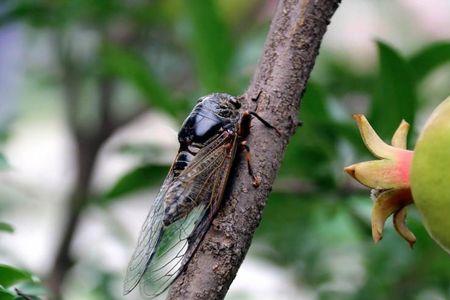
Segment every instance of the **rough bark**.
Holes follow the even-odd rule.
[[[274,15],[259,65],[249,88],[241,98],[244,106],[257,112],[282,132],[281,136],[254,121],[248,143],[251,148],[253,168],[261,178],[261,185],[255,189],[247,172],[245,162],[241,161],[232,177],[223,206],[184,273],[176,280],[169,292],[168,299],[223,299],[227,292],[248,250],[254,233],[260,222],[263,209],[281,163],[285,148],[290,138],[295,132],[298,123],[297,118],[301,97],[314,64],[324,34],[331,18],[341,0],[281,0]]]

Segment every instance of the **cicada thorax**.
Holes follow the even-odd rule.
[[[183,124],[178,136],[180,147],[172,168],[174,178],[164,200],[165,207],[163,223],[167,226],[187,215],[192,209],[200,204],[201,199],[209,199],[204,193],[211,193],[210,188],[204,186],[204,182],[209,182],[210,171],[220,166],[221,161],[220,156],[225,156],[230,147],[221,147],[227,144],[231,146],[236,139],[240,117],[236,100],[231,96],[223,94],[216,94],[207,98],[202,99],[195,107]],[[191,164],[195,161],[195,165]]]

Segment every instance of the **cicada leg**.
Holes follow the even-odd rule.
[[[274,126],[272,125],[255,112],[253,111],[245,111],[242,116],[240,124],[239,132],[238,133],[240,137],[245,138],[249,135],[250,131],[250,127],[252,117],[254,117],[259,120],[262,124],[269,128],[273,130],[280,136],[281,136],[281,132]]]
[[[249,175],[251,176],[253,181],[252,184],[255,188],[259,187],[261,180],[259,177],[254,174],[251,164],[251,158],[250,149],[248,145],[247,144],[247,140],[246,142],[245,140],[241,142],[241,145],[244,152],[245,150],[245,158],[247,163],[248,171]]]
[[[260,121],[264,125],[268,128],[275,130],[277,134],[281,136],[281,132],[275,127],[265,120],[254,111],[245,111],[242,116],[238,133],[241,139],[245,139],[241,143],[242,148],[245,153],[245,158],[247,162],[248,171],[253,180],[252,184],[255,188],[260,186],[261,181],[260,177],[256,176],[253,171],[251,164],[251,158],[250,149],[245,138],[250,134],[251,120],[253,116]]]
[[[256,118],[264,125],[268,128],[275,130],[276,133],[280,136],[281,136],[281,132],[275,127],[265,120],[255,112],[253,111],[246,112]]]
[[[250,113],[247,111],[245,111],[242,115],[238,132],[239,137],[245,139],[249,134],[250,133],[251,117]]]

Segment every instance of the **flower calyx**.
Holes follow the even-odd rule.
[[[372,236],[375,243],[379,242],[382,238],[383,234],[384,224],[389,216],[393,215],[394,229],[408,242],[411,247],[415,244],[416,238],[406,225],[407,206],[413,202],[410,186],[410,170],[414,151],[406,150],[407,144],[407,136],[409,128],[409,124],[403,119],[392,138],[391,145],[386,144],[378,135],[374,130],[364,115],[356,113],[353,117],[357,124],[364,143],[370,152],[379,159],[359,163],[348,166],[344,170],[351,176],[362,184],[372,189],[371,195],[374,201],[371,218]]]

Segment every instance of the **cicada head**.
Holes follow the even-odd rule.
[[[193,110],[184,122],[178,136],[181,148],[185,148],[194,145],[198,148],[205,146],[210,141],[219,135],[225,130],[233,133],[237,132],[237,130],[240,118],[240,113],[239,109],[240,105],[236,98],[227,94],[219,93],[215,93],[200,98]]]
[[[238,120],[240,115],[239,114],[239,110],[241,106],[238,100],[234,97],[228,94],[222,93],[215,93],[203,97],[199,99],[199,102],[202,103],[203,107],[208,108],[213,111],[219,117],[223,119],[228,119],[233,122]]]

